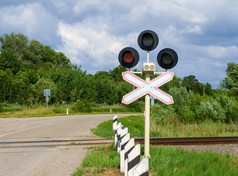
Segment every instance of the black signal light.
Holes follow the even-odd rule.
[[[159,42],[159,39],[157,35],[154,31],[148,30],[144,30],[146,31],[141,32],[139,36],[138,37],[138,44],[142,50],[150,51],[156,48]]]
[[[166,48],[162,50],[158,53],[157,57],[157,61],[160,66],[165,69],[170,69],[172,68],[177,64],[178,60],[178,56],[177,54],[174,50],[169,48]]]
[[[138,52],[133,48],[131,47],[127,47],[123,49],[122,49],[119,54],[118,58],[120,63],[123,67],[130,68],[131,68],[137,65],[139,61],[139,56]]]

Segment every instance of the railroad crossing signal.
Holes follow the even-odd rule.
[[[128,82],[137,87],[138,88],[124,96],[123,95],[122,103],[127,104],[129,104],[143,96],[147,94],[149,94],[166,104],[168,105],[173,103],[173,97],[168,94],[157,88],[172,80],[174,74],[171,72],[167,72],[150,81],[151,82],[147,82],[130,72],[123,72],[122,75],[123,75],[123,79]]]
[[[176,65],[178,61],[178,57],[176,52],[172,49],[168,48],[163,49],[158,53],[157,57],[157,61],[159,65],[166,70],[163,74],[154,79],[150,81],[150,74],[155,74],[155,64],[149,62],[149,52],[155,49],[159,43],[159,39],[156,33],[150,30],[144,30],[138,37],[138,44],[142,50],[147,51],[147,62],[143,64],[142,72],[135,72],[138,73],[145,74],[145,81],[130,72],[122,72],[123,79],[137,87],[137,89],[123,96],[122,103],[126,104],[130,104],[132,102],[145,95],[145,141],[145,145],[144,151],[145,157],[149,158],[150,157],[149,153],[150,135],[149,136],[150,130],[150,95],[151,95],[168,105],[173,103],[173,98],[168,94],[157,88],[162,85],[172,80],[174,74],[171,72],[167,72],[167,70],[172,68]],[[120,63],[123,67],[130,68],[136,66],[139,61],[139,54],[135,49],[130,47],[126,47],[120,51],[118,58]]]

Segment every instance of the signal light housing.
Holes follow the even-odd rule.
[[[123,49],[122,49],[119,54],[118,58],[120,63],[123,67],[130,68],[131,68],[137,65],[139,61],[139,56],[138,52],[133,48],[131,47],[127,47]]]
[[[148,30],[144,30],[146,31],[141,32],[139,36],[138,37],[138,44],[142,50],[150,51],[156,48],[159,42],[159,39],[157,35],[154,31]]]
[[[157,61],[160,66],[165,69],[170,69],[172,68],[177,64],[178,60],[178,56],[177,54],[174,50],[169,48],[166,48],[162,50],[158,53],[157,57]]]

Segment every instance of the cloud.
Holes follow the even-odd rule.
[[[109,35],[105,29],[108,27],[103,24],[98,24],[97,28],[93,27],[94,25],[93,23],[92,26],[83,24],[84,23],[67,24],[60,22],[58,30],[58,34],[61,38],[63,42],[63,45],[58,46],[58,50],[62,51],[71,59],[73,63],[81,64],[85,69],[86,66],[91,69],[98,70],[106,68],[110,68],[114,67],[118,65],[118,61],[115,57],[118,53],[123,47],[124,39],[115,36]]]
[[[214,85],[218,84],[220,80],[224,78],[226,67],[228,62],[237,62],[238,48],[238,21],[236,18],[238,15],[238,1],[228,0],[164,0],[122,0],[118,1],[104,0],[85,1],[81,0],[42,0],[37,2],[28,0],[16,1],[1,1],[0,33],[20,32],[56,49],[64,53],[70,58],[73,63],[82,65],[82,68],[91,73],[95,73],[96,71],[112,69],[119,64],[117,59],[119,51],[124,47],[129,46],[136,48],[140,55],[140,62],[136,68],[140,69],[146,57],[146,53],[139,48],[137,44],[137,38],[140,32],[147,29],[155,31],[158,35],[160,40],[157,48],[150,53],[150,61],[156,63],[157,52],[166,47],[172,48],[178,53],[179,59],[178,65],[172,70],[181,77],[193,74],[201,81],[211,81]]]
[[[34,3],[30,4],[24,4],[16,6],[9,6],[0,8],[1,12],[0,24],[1,32],[9,33],[14,32],[18,33],[19,32],[24,34],[31,38],[36,39],[42,42],[47,43],[53,43],[54,34],[57,29],[57,25],[58,21],[57,18],[44,8],[41,4],[37,3]]]

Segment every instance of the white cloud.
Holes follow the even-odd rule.
[[[146,54],[137,46],[137,38],[140,32],[147,29],[154,30],[158,35],[160,40],[159,45],[155,50],[151,52],[151,61],[156,62],[156,55],[162,48],[166,47],[173,48],[179,54],[179,61],[177,66],[173,69],[175,73],[182,77],[191,74],[195,74],[199,80],[216,80],[223,79],[227,63],[232,61],[237,63],[238,49],[238,21],[236,18],[238,15],[238,1],[228,0],[165,0],[122,0],[118,1],[104,0],[85,1],[81,0],[43,0],[32,3],[34,1],[24,0],[21,5],[9,5],[1,6],[0,33],[21,32],[39,41],[45,41],[43,44],[47,45],[51,40],[54,48],[63,52],[70,58],[72,62],[82,65],[82,68],[94,72],[101,70],[105,70],[112,69],[119,64],[117,57],[121,48],[128,46],[135,47],[139,51],[141,59],[139,64],[143,63]]]
[[[52,39],[52,35],[54,35],[54,33],[57,27],[57,18],[54,16],[44,8],[41,4],[37,3],[33,3],[31,4],[27,4],[15,6],[4,7],[0,8],[1,12],[0,27],[3,31],[7,33],[12,32],[19,32],[24,34],[31,38],[37,39],[41,39],[41,41],[46,41],[50,42]]]
[[[215,58],[222,59],[228,59],[229,57],[233,58],[238,57],[238,46],[227,46],[229,47],[221,46],[210,46],[204,49],[208,51],[207,52],[208,56]],[[238,61],[238,58],[237,59]]]
[[[107,33],[103,28],[93,28],[82,23],[76,23],[71,25],[61,22],[59,25],[58,34],[62,39],[64,45],[58,46],[58,50],[62,51],[71,59],[73,63],[77,63],[83,66],[87,65],[87,66],[99,69],[103,69],[105,67],[111,67],[116,66],[118,61],[116,57],[117,57],[118,51],[123,48],[123,41],[120,37],[116,37]]]

